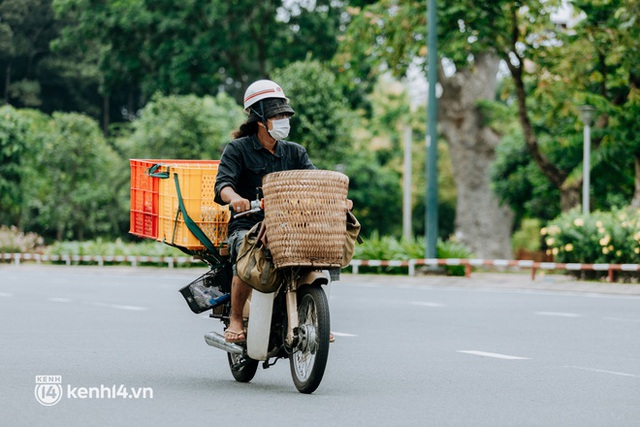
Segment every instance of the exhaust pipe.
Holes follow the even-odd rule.
[[[215,332],[208,332],[204,337],[206,343],[211,346],[215,347],[230,353],[237,354],[242,354],[245,350],[240,346],[233,343],[226,342],[225,338],[219,334]]]

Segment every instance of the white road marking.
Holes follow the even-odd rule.
[[[62,298],[55,297],[47,299],[50,301],[55,302],[65,303],[73,301],[72,299],[66,298]]]
[[[114,304],[110,304],[98,302],[92,302],[88,304],[103,307],[105,307],[118,309],[136,311],[143,311],[148,309],[149,308],[137,306],[120,305]]]
[[[14,295],[11,293],[0,292],[0,297],[11,297]]]
[[[344,333],[332,331],[332,332],[334,336],[345,337],[357,337],[357,335],[348,333]]]
[[[579,314],[574,313],[558,312],[548,312],[538,311],[540,312],[535,312],[536,315],[549,316],[563,317],[572,318],[583,317]]]
[[[627,322],[640,322],[640,319],[628,318],[609,317],[603,317],[604,320],[620,321]]]
[[[428,307],[445,307],[445,304],[431,302],[427,302],[415,301],[410,303],[413,305]]]
[[[583,367],[575,366],[565,366],[565,368],[568,368],[588,371],[591,372],[604,373],[621,376],[629,377],[640,378],[640,375],[633,374],[621,372],[605,370],[592,368]]]
[[[117,309],[128,310],[137,311],[141,311],[148,310],[148,308],[146,307],[137,306],[119,305],[112,305],[110,306]]]
[[[67,298],[66,298],[49,298],[49,301],[54,302],[70,302],[74,300]]]
[[[458,350],[459,353],[463,353],[485,357],[497,358],[501,359],[514,360],[530,360],[530,358],[517,356],[508,355],[488,352],[471,350]]]

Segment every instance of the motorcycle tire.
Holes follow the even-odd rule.
[[[258,367],[259,361],[251,359],[245,355],[227,353],[229,365],[233,376],[236,381],[245,383],[251,381],[255,375]]]
[[[298,302],[299,330],[299,343],[290,356],[290,365],[293,381],[297,389],[302,393],[309,394],[314,392],[320,384],[324,374],[328,358],[330,340],[330,317],[328,301],[323,289],[319,286],[304,286],[298,290],[297,298]]]

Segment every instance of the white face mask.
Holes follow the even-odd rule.
[[[274,120],[271,121],[272,125],[272,129],[268,131],[272,138],[276,140],[281,140],[285,138],[289,135],[290,129],[290,122],[289,118],[282,118],[284,119]]]

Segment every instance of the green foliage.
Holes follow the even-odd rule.
[[[453,240],[443,241],[439,239],[437,243],[437,257],[443,259],[451,258],[454,259],[467,259],[473,257],[473,254],[470,249],[461,243]],[[465,266],[444,266],[444,270],[450,275],[457,276],[465,276]]]
[[[241,107],[229,96],[221,92],[215,97],[208,96],[200,97],[193,95],[163,97],[158,93],[143,109],[139,118],[131,123],[132,135],[122,135],[120,144],[126,147],[124,151],[132,158],[200,159],[219,159],[224,145],[231,139],[231,134],[246,118]]]
[[[41,142],[33,156],[33,169],[27,187],[30,193],[30,197],[26,204],[25,223],[28,228],[36,230],[45,237],[59,240],[73,238],[82,239],[111,232],[118,229],[117,221],[125,214],[125,207],[115,200],[118,188],[123,183],[121,161],[107,144],[95,121],[86,116],[75,114],[54,113],[48,121],[34,128],[32,138]]]
[[[21,191],[21,183],[24,173],[23,169],[27,166],[23,160],[24,155],[28,148],[26,138],[29,127],[29,121],[20,115],[18,111],[9,106],[1,106],[0,111],[0,224],[11,225],[17,224],[23,200],[23,195]]]
[[[349,189],[349,197],[354,203],[353,212],[362,224],[362,232],[364,236],[368,236],[375,232],[385,235],[401,235],[402,213],[401,177],[395,171],[382,167],[373,153],[364,151],[360,155],[354,156],[347,164],[344,172],[350,178]]]
[[[387,236],[381,236],[376,232],[365,238],[363,244],[356,245],[353,258],[360,260],[400,260],[423,259],[425,255],[425,241],[423,237],[407,240],[403,239],[399,240],[393,237]],[[451,241],[443,241],[438,238],[437,247],[437,258],[447,258],[466,259],[472,257],[472,252],[465,246],[459,242]],[[445,266],[445,270],[449,275],[462,276],[466,273],[464,266]],[[399,267],[361,267],[362,271],[391,272],[399,272]]]
[[[523,249],[527,251],[534,252],[541,250],[541,238],[540,234],[541,222],[538,218],[527,218],[522,220],[520,228],[512,235],[512,246],[515,253],[519,249]]]
[[[516,214],[515,224],[519,224],[522,218],[539,218],[545,220],[549,220],[557,216],[560,212],[558,190],[552,186],[532,160],[529,152],[526,147],[520,130],[505,136],[500,144],[496,149],[496,160],[492,166],[492,185],[501,202],[507,202]]]
[[[290,139],[299,143],[306,147],[310,157],[316,166],[323,169],[336,169],[338,164],[344,164],[346,155],[351,152],[352,143],[348,125],[351,113],[345,107],[345,102],[339,89],[335,83],[334,75],[318,61],[312,60],[294,63],[273,73],[273,79],[282,86],[296,113],[291,120],[291,130]]]
[[[96,50],[98,54],[99,73],[103,92],[112,95],[132,87],[137,88],[145,101],[158,91],[165,95],[174,94],[203,96],[222,88],[240,100],[247,82],[268,76],[274,68],[281,67],[311,55],[320,60],[329,60],[337,46],[336,38],[341,29],[343,4],[324,0],[309,2],[284,2],[280,0],[248,1],[194,0],[178,2],[136,0],[101,2],[86,0],[52,0],[57,18],[68,22],[56,43],[57,49]]]
[[[105,241],[101,239],[80,242],[78,241],[56,242],[46,248],[46,254],[62,256],[66,255],[89,256],[187,256],[176,248],[153,241],[147,240],[136,243],[127,243],[120,239],[113,241]]]
[[[597,211],[585,216],[577,209],[566,212],[547,224],[541,231],[546,243],[548,252],[554,255],[556,262],[579,263],[640,263],[640,211],[635,209],[627,208],[608,211]]]
[[[44,242],[42,238],[34,233],[25,233],[14,226],[9,227],[2,225],[4,226],[0,226],[0,253],[33,253],[41,251]]]

